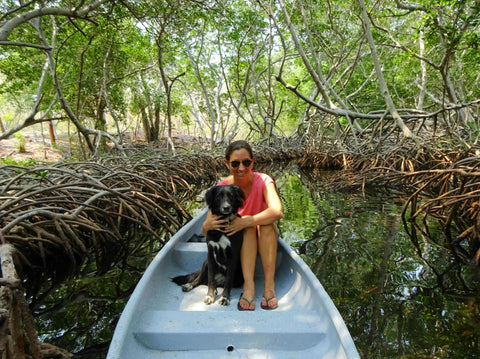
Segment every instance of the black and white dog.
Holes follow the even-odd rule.
[[[243,283],[243,277],[240,262],[240,251],[243,241],[243,232],[241,231],[229,236],[220,231],[214,230],[210,230],[207,234],[206,239],[208,251],[207,259],[200,270],[189,275],[177,276],[171,280],[181,286],[183,291],[187,292],[200,285],[208,285],[208,291],[204,303],[208,305],[214,303],[217,292],[217,287],[223,287],[223,292],[219,301],[220,305],[229,305],[231,288],[239,286]],[[213,214],[218,215],[231,221],[237,216],[238,209],[242,207],[245,196],[241,188],[236,185],[221,185],[210,188],[206,194],[206,201],[209,208]]]

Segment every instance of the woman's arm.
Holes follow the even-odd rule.
[[[202,225],[201,232],[205,237],[209,230],[214,230],[225,231],[226,223],[227,225],[227,221],[226,219],[222,219],[220,216],[212,214],[212,213],[209,209],[205,220],[203,224]]]
[[[271,224],[279,219],[283,218],[283,214],[282,205],[274,184],[273,182],[267,185],[263,193],[264,198],[268,207],[261,212],[252,216],[250,215],[243,216],[232,221],[228,229],[227,236],[246,228],[261,225],[266,225]]]
[[[253,226],[260,225],[265,225],[270,224],[274,222],[283,218],[283,214],[282,205],[274,184],[275,183],[271,182],[266,187],[263,193],[267,208],[263,211],[253,216]]]

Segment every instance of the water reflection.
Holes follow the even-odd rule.
[[[284,218],[279,225],[283,238],[294,247],[319,278],[341,313],[363,358],[476,358],[480,352],[480,273],[467,259],[460,256],[448,246],[443,234],[435,223],[429,223],[429,233],[421,232],[421,227],[411,226],[408,235],[401,217],[404,199],[396,192],[365,189],[362,193],[340,192],[332,188],[333,178],[327,173],[303,173],[294,167],[273,173],[284,207]],[[86,268],[82,276],[50,291],[39,308],[38,326],[42,339],[78,353],[77,358],[104,358],[116,322],[129,294],[146,266],[156,253],[156,247],[147,248],[129,261],[123,270],[116,267],[99,277],[94,275],[96,268]]]
[[[432,222],[429,226],[429,237],[410,228],[415,235],[412,239],[406,232],[402,218],[403,200],[401,196],[393,192],[382,193],[377,189],[360,193],[340,193],[336,191],[326,190],[322,182],[330,180],[327,174],[316,178],[285,173],[276,178],[285,208],[285,216],[280,225],[283,237],[296,248],[318,277],[334,301],[348,326],[363,358],[478,358],[480,331],[480,299],[479,270],[468,262],[460,261],[457,255],[447,246],[439,245],[444,235]]]

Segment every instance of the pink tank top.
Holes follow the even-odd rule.
[[[241,216],[248,215],[253,215],[257,214],[261,212],[267,208],[267,204],[263,194],[266,187],[269,183],[273,183],[273,179],[268,175],[263,173],[253,172],[254,177],[251,191],[249,195],[245,201],[243,207],[237,213]],[[228,184],[227,178],[218,183],[218,185],[224,185]]]

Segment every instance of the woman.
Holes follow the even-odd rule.
[[[260,256],[265,276],[264,290],[261,305],[262,309],[276,309],[278,304],[275,292],[275,285],[274,281],[278,236],[278,232],[274,222],[283,217],[281,201],[277,193],[272,178],[262,173],[252,172],[254,161],[253,151],[247,141],[240,140],[232,143],[227,147],[225,154],[225,163],[231,174],[218,185],[236,184],[244,191],[246,198],[244,205],[239,211],[240,216],[227,225],[227,221],[209,212],[202,227],[202,234],[210,230],[218,230],[223,231],[230,235],[244,229],[244,239],[241,251],[241,263],[244,280],[243,292],[238,303],[238,310],[255,310],[255,290],[254,275],[257,252]]]

